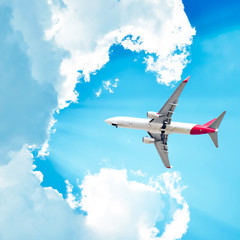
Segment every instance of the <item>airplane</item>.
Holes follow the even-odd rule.
[[[202,125],[196,124],[176,122],[172,122],[172,116],[177,105],[178,99],[190,77],[189,77],[184,80],[181,83],[171,96],[159,111],[160,112],[147,112],[147,118],[121,117],[116,117],[110,118],[105,120],[105,122],[116,127],[129,128],[135,129],[146,130],[150,137],[143,137],[142,142],[148,144],[154,143],[154,144],[163,163],[166,168],[171,168],[168,156],[168,147],[167,143],[168,139],[168,135],[173,133],[194,135],[207,134],[208,133],[216,147],[218,147],[218,139],[217,134],[219,126],[226,112],[225,110],[219,117],[212,120]]]

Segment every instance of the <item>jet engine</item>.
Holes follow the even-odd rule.
[[[155,142],[155,139],[153,138],[147,137],[143,137],[143,140],[142,138],[143,143],[150,144]]]
[[[159,118],[159,114],[155,112],[150,111],[148,112],[147,113],[147,118],[156,119],[154,118]]]

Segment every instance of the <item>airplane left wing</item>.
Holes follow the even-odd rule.
[[[168,156],[168,145],[167,147],[168,134],[166,134],[163,132],[160,134],[152,133],[148,132],[149,136],[155,139],[155,141],[154,143],[157,150],[165,167],[170,168],[171,168]]]
[[[181,93],[190,77],[189,77],[182,81],[181,83],[171,96],[164,105],[159,112],[159,118],[152,119],[151,122],[162,123],[165,125],[163,126],[169,125],[171,122],[172,114],[173,114],[178,102],[178,99]]]
[[[157,150],[165,167],[170,168],[171,168],[170,165],[168,155],[168,145],[167,147],[168,134],[165,133],[165,127],[171,123],[172,115],[173,114],[178,102],[178,99],[182,92],[186,84],[189,79],[189,77],[188,77],[181,83],[171,96],[160,110],[159,113],[158,111],[159,116],[158,118],[154,118],[149,122],[161,123],[163,124],[161,134],[152,133],[148,132],[148,133],[151,137],[155,139],[154,143]]]

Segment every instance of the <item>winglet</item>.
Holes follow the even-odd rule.
[[[187,83],[190,77],[190,76],[186,78],[183,82]]]

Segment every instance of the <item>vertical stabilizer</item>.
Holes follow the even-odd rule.
[[[214,133],[210,133],[209,135],[211,138],[216,147],[218,148],[218,137],[217,132],[212,132]]]
[[[221,122],[226,112],[225,110],[209,127],[214,129],[218,129]]]

